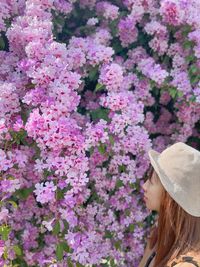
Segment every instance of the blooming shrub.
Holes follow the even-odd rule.
[[[97,1],[93,0],[19,0],[5,1],[0,0],[0,143],[0,169],[1,173],[0,186],[1,197],[0,214],[0,266],[132,266],[138,266],[144,247],[144,239],[151,217],[143,204],[141,186],[149,164],[147,151],[152,147],[160,151],[175,141],[187,142],[195,147],[199,147],[200,81],[200,4],[198,0],[185,1],[179,0],[146,0]]]

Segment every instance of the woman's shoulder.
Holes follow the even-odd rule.
[[[179,256],[179,257],[171,261],[167,266],[168,267],[192,267],[197,266],[195,267],[200,267],[200,251],[199,253],[193,252],[188,252],[187,254]]]
[[[197,266],[192,263],[184,262],[181,263],[179,263],[174,266],[177,267],[192,267]],[[199,265],[198,264],[198,266],[199,266]]]

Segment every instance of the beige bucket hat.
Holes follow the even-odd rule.
[[[181,142],[179,142],[172,145],[166,149],[161,153],[151,149],[148,153],[149,155],[151,164],[158,175],[162,184],[171,197],[188,213],[193,216],[200,217],[200,152],[197,150]]]

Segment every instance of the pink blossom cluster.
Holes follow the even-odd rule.
[[[121,43],[123,47],[127,47],[128,45],[137,41],[138,33],[138,31],[136,27],[136,21],[135,19],[131,17],[128,17],[124,19],[121,19],[118,26],[119,30],[119,36]]]
[[[152,40],[149,42],[149,46],[160,55],[162,55],[167,52],[168,44],[168,34],[166,26],[157,21],[151,21],[145,25],[145,31],[150,35],[154,36]]]
[[[155,61],[151,58],[147,58],[138,63],[138,68],[143,74],[144,75],[154,81],[159,85],[161,85],[165,80],[168,76],[169,75],[167,71],[164,69],[162,69],[160,65],[155,63]]]
[[[116,6],[106,1],[101,1],[96,4],[96,9],[97,15],[101,15],[102,14],[105,18],[106,19],[114,20],[118,18],[119,14],[119,7]]]
[[[14,0],[0,2],[0,29],[2,33],[0,41],[0,151],[0,194],[1,198],[0,217],[0,266],[16,264],[43,267],[50,266],[66,267],[73,266],[120,266],[135,267],[139,264],[144,248],[144,240],[147,216],[151,215],[142,202],[142,190],[143,178],[149,166],[148,150],[153,147],[160,152],[172,142],[181,141],[197,146],[195,140],[200,137],[198,126],[200,110],[199,69],[200,34],[199,1],[166,0],[158,1],[129,0],[115,1],[75,0]]]
[[[50,202],[54,202],[55,200],[55,196],[56,186],[53,185],[55,184],[51,181],[52,182],[47,182],[39,184],[38,182],[35,186],[34,194],[35,193],[37,197],[36,198],[37,201],[43,204],[46,203]]]
[[[5,118],[9,119],[9,117],[16,113],[18,113],[20,110],[20,106],[18,94],[17,94],[15,85],[11,83],[1,83],[0,86],[0,117],[5,119]]]
[[[115,63],[113,63],[109,65],[105,65],[101,68],[101,72],[99,78],[99,83],[100,83],[106,86],[106,89],[109,91],[117,91],[120,87],[121,84],[123,80],[123,71],[121,67],[117,64]]]
[[[169,24],[176,26],[182,24],[183,22],[186,11],[187,4],[186,4],[185,8],[183,3],[181,6],[181,1],[167,0],[166,1],[162,1],[161,6],[161,13],[163,16],[164,21],[168,23]]]
[[[100,142],[102,143],[106,143],[109,139],[109,138],[108,134],[106,130],[107,126],[107,122],[101,119],[98,123],[93,126],[94,125],[88,124],[86,126],[86,131],[85,133],[87,137],[86,141],[86,145],[88,149],[89,148],[97,146]]]

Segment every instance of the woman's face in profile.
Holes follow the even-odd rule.
[[[152,168],[152,170],[148,176],[146,181],[142,186],[142,187],[144,191],[144,199],[146,206],[148,209],[153,211],[154,210],[158,212],[159,212],[161,203],[162,193],[164,192],[164,188],[160,181],[159,177],[158,176],[154,170]]]

